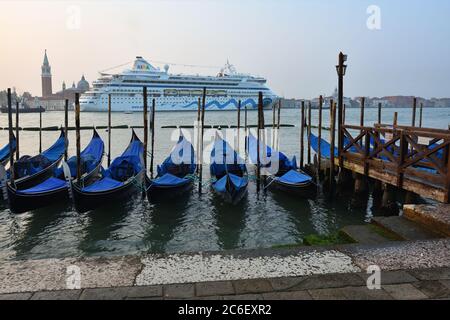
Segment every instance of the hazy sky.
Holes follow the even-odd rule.
[[[84,73],[90,82],[98,76],[99,71],[131,61],[139,54],[150,60],[164,61],[195,65],[220,66],[228,59],[241,71],[265,76],[273,90],[281,96],[308,98],[331,93],[337,83],[335,67],[338,52],[342,50],[349,55],[345,94],[351,96],[414,95],[428,97],[450,97],[450,1],[446,0],[338,0],[258,0],[136,1],[0,1],[0,88],[17,87],[19,91],[27,90],[37,95],[41,93],[40,72],[44,49],[47,49],[52,70],[54,91],[59,90],[64,79],[69,86]],[[380,30],[370,30],[366,21],[373,16],[366,11],[371,4],[380,8]],[[171,66],[171,72],[217,74],[216,68],[198,68]]]

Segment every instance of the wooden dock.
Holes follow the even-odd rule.
[[[450,199],[450,130],[378,124],[371,127],[348,125],[342,125],[340,133],[342,145],[338,147],[338,156],[335,160],[335,164],[356,173],[360,174],[437,201],[448,203]]]

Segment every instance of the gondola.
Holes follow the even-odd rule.
[[[220,196],[227,203],[235,205],[239,203],[247,194],[248,178],[247,169],[243,160],[231,146],[216,133],[216,135],[213,148],[211,152],[211,160],[210,171],[212,179],[212,187],[216,194]]]
[[[0,165],[5,166],[9,162],[10,158],[10,148],[9,143],[1,149],[0,150]],[[16,139],[14,135],[13,136],[13,142],[12,140],[13,152],[17,151],[16,150]]]
[[[162,164],[157,166],[157,177],[154,179],[146,179],[146,189],[147,197],[150,202],[157,202],[175,199],[185,194],[191,190],[193,185],[195,169],[196,169],[194,149],[191,143],[181,134],[180,135],[179,139],[170,155],[166,158]]]
[[[41,183],[51,177],[52,177],[55,171],[61,162],[68,145],[68,141],[63,130],[61,128],[61,133],[59,137],[51,147],[40,154],[32,157],[28,156],[22,156],[18,161],[14,163],[14,189],[21,190],[28,189],[36,185]]]
[[[101,175],[98,180],[87,186],[77,182],[71,182],[71,190],[75,207],[77,211],[81,213],[89,211],[108,204],[109,205],[128,198],[139,190],[142,190],[145,176],[144,155],[144,148],[142,143],[133,130],[131,140],[128,146],[121,156],[115,158],[108,169],[102,170]]]
[[[7,185],[8,197],[10,210],[14,213],[22,213],[44,207],[49,205],[68,200],[68,180],[76,179],[77,173],[77,157],[73,156],[67,162],[67,167],[69,170],[65,172],[63,167],[58,168],[53,176],[47,179],[41,183],[28,189],[18,190],[10,184]],[[90,142],[80,154],[81,164],[81,173],[82,175],[80,180],[83,185],[88,185],[98,176],[104,152],[104,143],[95,129],[92,138]]]
[[[274,150],[260,141],[260,150],[266,150],[265,151],[266,159],[262,160],[264,153],[260,151],[261,155],[260,160],[262,164],[261,167],[266,169],[268,176],[266,188],[303,198],[315,197],[317,189],[312,177],[298,168],[295,156],[291,159],[281,152]],[[257,139],[251,134],[247,137],[248,153],[252,162],[257,163]]]

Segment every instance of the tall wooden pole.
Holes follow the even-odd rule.
[[[274,149],[276,147],[275,142],[275,138],[276,138],[275,134],[276,130],[276,109],[277,104],[273,104],[272,109],[273,113],[272,118],[272,142],[271,144]]]
[[[412,127],[415,127],[416,123],[416,116],[417,102],[417,98],[415,97],[413,98],[413,102],[412,119]]]
[[[200,149],[200,145],[199,147],[200,141],[200,128],[201,110],[201,99],[199,96],[198,101],[197,119],[196,136],[197,136],[196,143],[196,149],[197,153],[196,158],[196,165],[197,163],[196,170],[197,175],[199,172],[199,165]]]
[[[334,104],[330,105],[331,109],[330,128],[330,181],[330,191],[332,191],[334,186],[335,179],[334,174],[335,176],[335,127],[336,107],[336,103],[332,103]]]
[[[282,106],[281,99],[280,99],[278,107],[277,122],[277,137],[276,146],[276,150],[279,150],[280,144],[280,126],[281,110]]]
[[[155,138],[155,118],[156,102],[155,98],[152,99],[151,118],[151,123],[150,127],[151,133],[151,148],[150,167],[150,175],[152,179],[154,176],[154,168],[153,170],[154,164],[154,158],[155,150],[154,146]]]
[[[422,123],[423,109],[423,103],[420,104],[419,117],[419,125],[420,129],[422,127]]]
[[[305,104],[304,99],[301,103],[301,115],[300,134],[300,168],[303,169],[304,165],[304,137],[305,117]]]
[[[259,192],[260,188],[260,148],[261,128],[261,121],[262,101],[262,92],[259,92],[258,97],[258,112],[257,133],[257,161],[256,168],[257,192]]]
[[[77,158],[76,162],[77,166],[77,181],[80,181],[81,175],[81,159],[80,154],[81,150],[80,139],[80,108],[79,97],[79,93],[75,93],[75,114],[76,134],[76,154]]]
[[[362,127],[364,127],[364,123],[365,109],[365,97],[362,97],[361,100],[360,118],[360,125],[361,129],[360,130],[360,135],[363,131]],[[363,139],[362,138],[360,142],[361,148],[363,145]]]
[[[110,166],[111,162],[111,94],[108,94],[108,157],[107,161],[108,167]]]
[[[341,124],[345,125],[346,119],[346,104],[344,104],[343,107],[343,114],[342,118],[343,117],[342,119],[343,123]]]
[[[380,103],[378,103],[378,119],[377,117],[378,124],[381,124],[382,122],[382,104]]]
[[[237,152],[239,155],[240,149],[240,118],[241,104],[241,100],[238,101],[237,119]]]
[[[248,157],[248,125],[247,110],[247,106],[245,106],[244,109],[244,118],[245,142],[245,160],[247,163]]]
[[[308,136],[307,141],[307,160],[308,164],[311,164],[311,132],[312,114],[312,108],[311,101],[309,101],[308,106],[308,117],[307,136]]]
[[[10,173],[10,180],[12,185],[14,185],[14,177],[15,173],[14,166],[14,154],[13,143],[14,139],[13,132],[12,108],[12,103],[11,90],[12,89],[8,88],[7,91],[8,114],[9,139],[9,151]]]
[[[394,128],[397,127],[398,123],[398,112],[395,112],[394,114],[394,118],[393,122]]]
[[[362,97],[361,100],[360,117],[360,126],[363,127],[364,125],[365,108],[365,97]]]
[[[19,103],[20,102],[16,101],[16,161],[18,161],[20,156],[19,149]]]
[[[39,153],[42,153],[42,108],[40,105],[39,110]]]
[[[143,88],[143,111],[144,131],[144,162],[145,170],[147,170],[148,166],[147,167],[148,141],[148,103],[147,88],[145,85]]]
[[[323,100],[323,96],[320,96],[319,99],[319,109],[318,138],[318,143],[317,162],[317,177],[318,181],[320,179],[321,167],[321,146],[322,126],[322,114]]]
[[[64,128],[65,134],[66,139],[68,140],[68,110],[69,100],[67,99],[65,99],[65,104],[64,108],[65,116]],[[68,152],[66,147],[64,155],[64,161],[67,161],[68,159]]]
[[[201,121],[201,126],[200,147],[200,158],[199,167],[199,194],[201,194],[202,190],[202,183],[203,163],[203,145],[204,125],[204,119],[206,103],[206,87],[203,88],[202,100]]]

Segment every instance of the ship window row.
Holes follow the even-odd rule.
[[[202,82],[182,81],[159,81],[161,80],[156,81],[152,81],[134,80],[123,80],[124,83],[146,83],[167,84],[188,85],[208,86],[227,85],[237,86],[240,82],[229,82],[225,83],[215,82]]]

